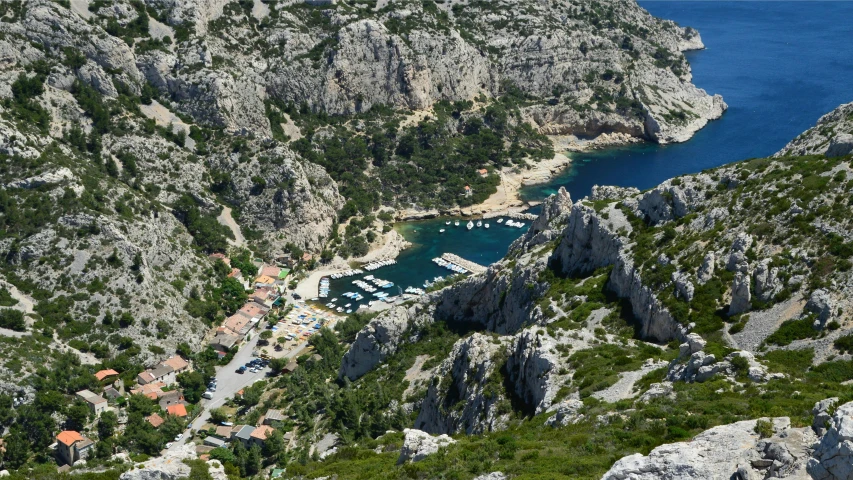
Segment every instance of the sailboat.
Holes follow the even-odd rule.
[[[482,226],[482,221],[478,220],[477,224],[476,225],[478,228]]]
[[[471,221],[469,221],[466,226],[468,230],[471,230],[474,226],[473,222]]]
[[[460,223],[457,219],[454,223],[454,226],[458,227],[460,224]]]

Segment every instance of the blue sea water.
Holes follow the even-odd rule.
[[[722,94],[729,107],[721,119],[711,122],[688,142],[668,146],[644,145],[573,155],[574,165],[549,183],[525,189],[522,193],[527,200],[540,200],[564,185],[575,200],[587,195],[595,184],[650,188],[668,178],[750,158],[770,155],[815,123],[820,116],[841,104],[853,101],[853,2],[774,1],[640,1],[653,15],[699,29],[707,50],[687,53],[695,84],[709,92]],[[467,231],[463,227],[444,226],[446,218],[401,224],[396,227],[414,246],[401,254],[396,265],[377,270],[373,274],[403,287],[422,285],[424,280],[448,273],[429,260],[447,251],[487,266],[505,255],[508,245],[523,232],[490,222],[492,228]],[[332,297],[356,288],[348,280],[332,281]]]
[[[853,2],[772,1],[639,1],[640,5],[656,16],[698,29],[706,46],[705,50],[686,53],[692,68],[694,84],[712,94],[721,94],[729,107],[721,119],[711,122],[688,142],[666,146],[648,145],[604,150],[592,153],[574,154],[572,167],[549,183],[525,189],[522,194],[526,199],[537,200],[555,192],[560,185],[565,186],[575,200],[587,195],[595,184],[650,188],[668,178],[687,173],[692,173],[736,161],[773,154],[789,141],[813,125],[819,117],[841,104],[853,101]]]

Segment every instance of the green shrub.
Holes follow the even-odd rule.
[[[814,316],[809,316],[803,319],[786,321],[781,325],[777,331],[772,334],[766,339],[766,343],[782,346],[786,346],[790,344],[794,341],[809,338],[815,338],[819,332],[812,327]]]
[[[770,421],[766,420],[759,419],[756,423],[755,429],[755,433],[757,433],[760,438],[768,438],[773,436],[774,432],[773,426]]]

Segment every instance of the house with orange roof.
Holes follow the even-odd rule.
[[[249,302],[239,309],[237,313],[245,316],[254,321],[258,321],[262,320],[264,316],[268,313],[268,309],[258,304],[253,302]]]
[[[266,276],[270,277],[274,279],[278,279],[281,272],[281,268],[276,266],[264,264],[261,268],[259,275],[262,276]]]
[[[154,382],[162,382],[166,385],[174,384],[177,380],[177,375],[189,369],[189,364],[181,357],[176,355],[137,375],[137,382],[141,385],[145,385]]]
[[[89,453],[93,450],[94,442],[75,431],[69,430],[60,432],[57,436],[56,452],[59,463],[73,466],[75,462],[88,457]]]
[[[187,417],[187,411],[185,405],[181,404],[170,405],[166,410],[167,414],[177,416],[183,418]]]
[[[484,168],[482,169],[478,169],[477,172],[480,176],[484,178],[488,176],[488,170]]]
[[[279,292],[275,288],[269,287],[259,287],[261,288],[256,288],[250,299],[252,301],[268,308],[271,308],[279,296]]]
[[[473,193],[471,188],[469,185],[465,185],[464,188],[464,192],[463,192],[466,197],[468,197],[472,196]]]
[[[276,278],[266,275],[261,275],[256,277],[254,283],[254,287],[274,287],[276,284]]]
[[[260,446],[262,446],[270,434],[276,430],[272,427],[267,425],[262,425],[254,429],[254,430],[251,434],[251,442]]]
[[[106,370],[101,370],[95,373],[95,377],[96,377],[98,381],[104,381],[106,378],[119,375],[119,374],[120,373],[113,369],[104,369]]]
[[[155,413],[146,418],[146,420],[155,428],[157,428],[161,426],[165,421],[162,417]]]
[[[253,322],[250,318],[240,314],[234,314],[226,319],[222,326],[241,336],[245,336],[257,322]]]

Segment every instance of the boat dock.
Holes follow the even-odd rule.
[[[478,264],[467,260],[456,255],[451,253],[443,253],[441,258],[453,264],[458,265],[469,271],[474,274],[482,273],[486,271],[488,268]]]
[[[535,220],[537,217],[537,215],[529,213],[508,211],[503,211],[501,212],[490,212],[483,215],[483,219],[488,219],[500,217],[505,217],[518,220]]]

